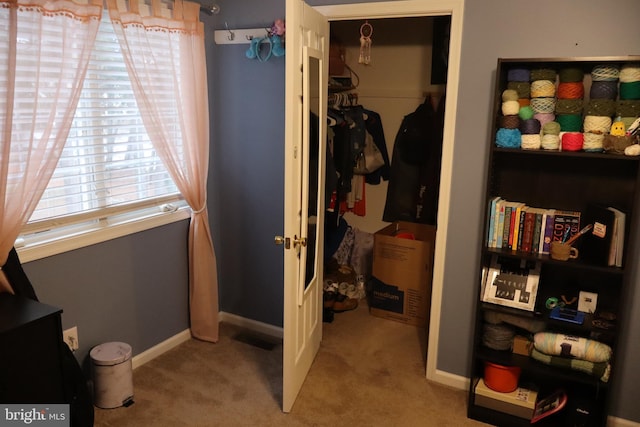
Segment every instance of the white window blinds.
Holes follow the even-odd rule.
[[[179,198],[178,190],[155,151],[142,122],[126,69],[112,25],[105,10],[98,34],[74,120],[62,155],[49,185],[30,220],[31,228],[38,229],[37,223],[46,228],[48,223],[62,224],[106,217],[107,215],[123,213],[131,210],[160,204]]]

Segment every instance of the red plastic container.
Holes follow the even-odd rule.
[[[518,382],[521,370],[518,366],[505,366],[487,362],[485,362],[484,379],[486,386],[495,391],[505,393],[509,393],[515,390],[518,386]]]

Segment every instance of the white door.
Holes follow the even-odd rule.
[[[286,0],[286,82],[285,105],[285,186],[284,238],[280,241],[285,244],[284,259],[284,328],[283,351],[283,412],[290,411],[318,350],[322,336],[322,281],[324,217],[324,181],[326,142],[326,127],[329,26],[327,19],[301,0]]]

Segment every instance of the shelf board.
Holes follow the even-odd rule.
[[[529,150],[518,148],[508,148],[494,147],[493,152],[497,154],[522,155],[525,156],[558,156],[578,158],[589,159],[624,161],[636,162],[640,161],[640,156],[630,156],[593,152],[575,151],[577,152],[538,149],[536,150]]]
[[[576,383],[595,388],[606,388],[608,383],[604,383],[597,378],[584,372],[565,369],[553,366],[547,365],[527,356],[512,353],[508,351],[493,350],[483,346],[478,346],[476,355],[476,359],[494,363],[505,366],[518,366],[523,370],[523,375],[536,378],[546,382],[551,381],[557,383],[569,382]]]
[[[544,254],[542,255],[510,250],[511,249],[493,248],[485,247],[485,252],[489,254],[514,258],[537,261],[547,264],[552,264],[557,266],[561,266],[569,268],[579,268],[596,272],[601,272],[609,274],[622,275],[624,274],[624,269],[619,267],[595,265],[590,263],[585,262],[579,259],[574,260],[562,261],[552,259],[549,255]]]

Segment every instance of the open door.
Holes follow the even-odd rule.
[[[285,176],[284,237],[277,237],[276,242],[284,244],[284,328],[283,351],[283,412],[290,411],[318,350],[322,336],[322,283],[324,216],[325,205],[324,184],[326,141],[326,127],[329,27],[328,20],[301,0],[286,0],[286,22],[287,26],[286,45],[285,141]]]

